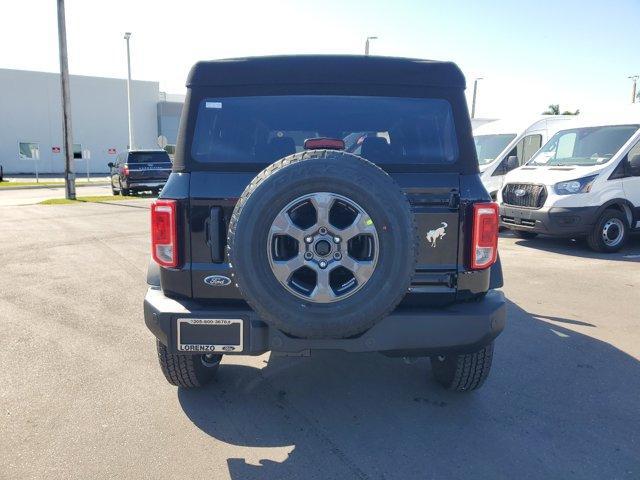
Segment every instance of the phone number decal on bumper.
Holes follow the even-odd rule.
[[[215,352],[226,353],[239,352],[243,352],[243,319],[183,318],[177,318],[177,348],[179,351],[208,353]]]

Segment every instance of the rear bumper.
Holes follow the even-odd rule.
[[[559,236],[586,235],[591,231],[596,220],[599,207],[558,207],[540,210],[507,206],[503,204],[500,208],[500,225],[509,229],[533,232],[543,234]]]
[[[124,178],[122,181],[123,188],[134,189],[138,189],[161,188],[166,184],[168,179],[157,178],[153,179],[138,179]]]
[[[178,318],[243,319],[243,351],[228,354],[258,355],[268,351],[274,351],[294,354],[311,350],[340,350],[352,352],[369,352],[376,351],[398,356],[425,355],[458,351],[472,351],[489,343],[503,331],[506,320],[506,302],[503,292],[495,290],[491,291],[480,301],[455,304],[447,307],[428,309],[399,308],[360,336],[346,339],[311,339],[293,338],[261,321],[253,310],[245,306],[229,306],[203,305],[189,301],[179,301],[166,297],[158,287],[150,287],[144,301],[144,311],[145,323],[158,340],[168,347],[170,353],[180,353],[176,347],[176,327]]]

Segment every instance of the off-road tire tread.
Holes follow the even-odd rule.
[[[305,151],[287,156],[275,162],[264,169],[250,182],[237,202],[230,220],[227,237],[227,256],[231,262],[232,250],[236,233],[236,226],[243,209],[249,197],[266,179],[288,165],[316,159],[323,159],[336,152],[333,150],[314,150]],[[414,254],[412,272],[407,278],[405,287],[397,297],[391,302],[389,308],[378,318],[383,318],[389,315],[394,310],[404,297],[413,279],[419,250],[419,239],[417,225],[415,221],[415,216],[411,214],[413,236],[414,240]],[[395,184],[394,180],[389,176],[377,165],[355,154],[346,154],[358,161],[365,162],[378,170],[387,178]],[[241,286],[235,282],[243,298],[253,310],[259,313],[261,308],[247,298]],[[401,190],[406,209],[411,213],[411,205],[405,193]],[[344,337],[362,333],[362,329],[355,329],[350,332],[344,332]],[[316,326],[307,322],[305,327],[310,331],[315,330]],[[369,328],[375,324],[378,319],[372,319]],[[231,274],[235,281],[235,275],[231,263]],[[305,323],[303,318],[298,318],[299,323]]]
[[[187,388],[196,388],[204,386],[212,379],[215,374],[215,369],[205,378],[197,373],[194,361],[195,355],[178,355],[168,353],[167,347],[158,340],[156,340],[158,359],[162,372],[169,383],[176,386]]]
[[[441,368],[436,359],[432,361],[434,375],[437,381],[443,385],[448,390],[462,392],[475,390],[481,386],[488,376],[491,368],[493,353],[493,342],[492,342],[476,352],[452,356],[446,359],[446,362],[455,362],[453,372],[449,371],[448,368]]]

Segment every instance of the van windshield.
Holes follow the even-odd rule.
[[[638,129],[639,125],[616,125],[614,126],[586,127],[560,131],[553,136],[531,160],[527,165],[543,165],[550,166],[573,165],[583,165],[587,166],[603,164],[609,161]]]
[[[510,142],[516,138],[516,134],[495,134],[491,135],[478,135],[474,136],[474,139],[479,165],[485,165],[493,161],[507,146]]]
[[[458,146],[451,105],[446,99],[365,96],[313,95],[294,95],[290,96],[261,96],[210,98],[202,101],[199,107],[191,149],[192,158],[197,162],[214,163],[244,163],[269,164],[283,157],[303,150],[305,139],[326,138],[344,140],[346,150],[380,164],[452,163],[458,159]]]

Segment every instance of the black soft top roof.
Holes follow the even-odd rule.
[[[438,61],[403,58],[354,55],[296,55],[237,58],[198,62],[192,68],[187,81],[187,87],[202,86],[271,85],[278,84],[351,84],[404,85],[455,88],[465,88],[465,80],[461,71],[455,63]]]

